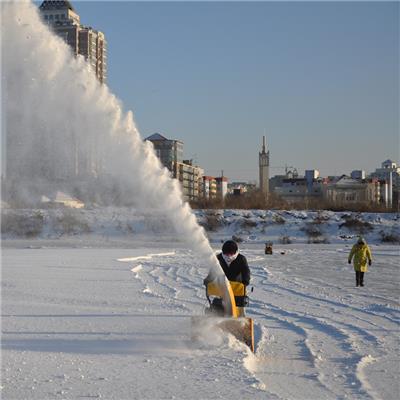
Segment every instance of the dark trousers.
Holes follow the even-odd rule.
[[[356,286],[364,286],[364,281],[363,283],[364,277],[364,272],[358,271],[354,272],[356,273]]]

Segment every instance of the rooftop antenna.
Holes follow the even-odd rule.
[[[264,128],[264,132],[263,143],[263,149],[265,152],[266,142],[266,134],[267,130],[268,129]]]

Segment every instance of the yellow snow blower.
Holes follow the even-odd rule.
[[[196,316],[191,318],[192,332],[192,339],[195,340],[202,336],[202,331],[207,327],[211,325],[230,333],[240,341],[245,343],[254,353],[254,328],[252,318],[241,316],[238,307],[236,306],[237,302],[244,306],[247,305],[246,286],[239,282],[228,281],[226,277],[220,277],[206,284],[206,295],[209,305],[205,310],[205,316]]]

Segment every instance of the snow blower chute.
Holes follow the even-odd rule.
[[[228,281],[226,277],[220,277],[206,284],[206,295],[209,305],[205,310],[205,316],[196,316],[191,318],[192,332],[192,339],[195,340],[202,336],[202,332],[209,327],[217,327],[232,334],[240,341],[246,343],[254,353],[254,330],[252,318],[240,316],[236,305],[239,300],[244,307],[247,299],[245,285],[239,282]]]

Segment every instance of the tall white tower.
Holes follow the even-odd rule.
[[[265,136],[263,136],[263,141],[262,150],[259,154],[259,182],[260,190],[264,193],[266,197],[268,197],[269,191],[269,151],[266,152],[266,143]]]

